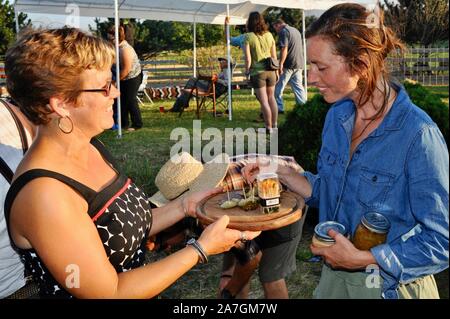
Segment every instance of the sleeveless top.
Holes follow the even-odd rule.
[[[99,192],[95,191],[71,178],[53,171],[42,169],[32,169],[19,176],[12,184],[5,201],[5,217],[9,232],[9,220],[10,210],[16,196],[27,183],[36,178],[43,177],[50,177],[58,180],[74,189],[88,202],[88,213],[97,229],[107,255],[110,262],[118,273],[130,270],[143,265],[145,260],[146,241],[152,224],[152,213],[147,197],[126,175],[119,173],[117,178],[109,185]],[[22,249],[15,247],[25,264],[25,268],[30,272],[39,287],[41,298],[73,298],[70,294],[56,281],[39,257],[34,249]],[[113,158],[100,141],[93,139],[91,143],[111,166],[115,167]]]
[[[137,77],[141,72],[141,68],[139,59],[134,49],[128,42],[124,41],[120,46],[120,50],[121,48],[122,50],[127,47],[131,49],[133,58],[131,68],[129,72],[126,76],[122,81],[128,80]]]

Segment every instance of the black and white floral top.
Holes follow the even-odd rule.
[[[109,260],[118,273],[130,270],[143,265],[145,260],[145,250],[147,238],[152,224],[152,212],[146,194],[133,183],[124,174],[119,173],[117,178],[99,193],[86,186],[64,175],[55,172],[42,169],[34,169],[26,172],[16,179],[11,186],[5,202],[5,217],[8,222],[10,209],[17,194],[31,180],[41,177],[49,177],[54,178],[70,186],[84,197],[88,204],[88,213],[96,227]],[[15,246],[25,265],[26,271],[32,275],[34,280],[39,286],[41,297],[71,298],[72,297],[54,278],[48,270],[34,249],[20,249]],[[105,159],[114,167],[112,157],[100,142],[94,139],[91,143],[96,147]]]

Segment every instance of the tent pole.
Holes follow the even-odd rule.
[[[115,38],[116,60],[116,86],[120,93],[120,72],[119,45],[119,23],[118,4],[118,0],[114,0],[115,20]],[[118,134],[118,138],[122,138],[121,113],[121,104],[120,97],[116,98],[117,104],[117,112]]]
[[[19,17],[16,7],[16,1],[14,1],[14,16],[15,22],[16,36],[16,40],[17,38],[20,30],[19,25]]]
[[[232,81],[231,62],[231,57],[230,36],[230,27],[228,22],[226,25],[226,34],[227,40],[226,38],[227,44],[227,59],[228,87],[228,112],[229,120],[232,121],[232,89],[231,85]],[[229,18],[229,4],[227,4],[227,18]]]
[[[307,102],[308,98],[308,92],[307,73],[307,66],[306,47],[306,41],[305,32],[306,28],[305,23],[306,25],[305,18],[305,11],[303,8],[302,13],[302,27],[303,39],[304,59],[304,81],[305,95],[306,93],[305,99]]]
[[[194,16],[193,27],[193,56],[194,54],[193,61],[193,73],[194,77],[197,77],[197,58],[196,41],[196,16]]]

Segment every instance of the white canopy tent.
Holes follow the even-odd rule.
[[[190,22],[194,24],[194,76],[196,72],[196,56],[195,27],[196,23],[223,24],[226,16],[230,17],[230,24],[245,24],[249,13],[253,11],[263,12],[267,7],[271,6],[309,10],[316,9],[325,9],[344,1],[324,0],[280,0],[276,1],[270,0],[119,0],[93,0],[15,0],[15,13],[20,12],[69,15],[75,6],[80,16],[97,17],[115,17],[116,27],[116,72],[120,75],[118,59],[118,24],[119,18],[131,18],[170,21]],[[228,84],[229,96],[228,106],[229,110],[229,120],[232,120],[231,95],[231,69],[229,64]],[[230,51],[229,28],[227,28],[227,43],[228,61],[230,61]],[[118,135],[122,136],[120,116],[120,101],[118,101],[119,125]],[[305,55],[305,88],[306,86],[306,53]],[[305,18],[303,14],[303,27]]]
[[[170,21],[189,22],[194,24],[194,75],[196,75],[196,23],[219,24],[223,24],[226,16],[230,17],[230,24],[245,24],[249,13],[253,11],[264,11],[268,6],[256,4],[246,1],[225,6],[224,3],[213,3],[185,0],[119,0],[95,0],[43,0],[16,0],[14,5],[16,16],[18,12],[59,14],[62,15],[74,14],[73,9],[76,8],[78,16],[97,17],[115,17],[116,25],[116,56],[117,60],[116,67],[119,75],[118,50],[118,24],[119,18],[128,18],[147,19],[165,21]],[[122,135],[120,116],[120,101],[118,101],[119,125],[118,136]],[[232,120],[231,105],[231,93],[229,96],[229,119]],[[231,76],[229,76],[229,92],[231,89]],[[117,88],[120,90],[120,82]]]

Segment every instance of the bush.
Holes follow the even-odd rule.
[[[404,85],[413,103],[423,109],[433,120],[438,126],[444,136],[447,146],[449,145],[449,107],[441,100],[441,96],[438,94],[434,94],[420,84],[408,82],[405,82]]]
[[[318,93],[304,105],[295,107],[293,111],[288,114],[285,123],[280,127],[279,134],[280,138],[279,143],[280,154],[290,155],[295,157],[298,162],[304,169],[312,172],[316,172],[317,157],[321,146],[321,135],[326,115],[330,107]],[[433,120],[438,126],[443,134],[448,146],[449,126],[449,107],[441,100],[440,96],[433,94],[427,89],[419,84],[405,82],[404,85],[413,103],[422,108]]]
[[[317,157],[321,146],[321,136],[325,118],[330,106],[325,101],[320,94],[315,94],[313,98],[303,105],[297,105],[292,112],[288,112],[286,120],[283,125],[279,128],[279,144],[280,154],[293,156],[302,167],[308,171],[316,172]]]

